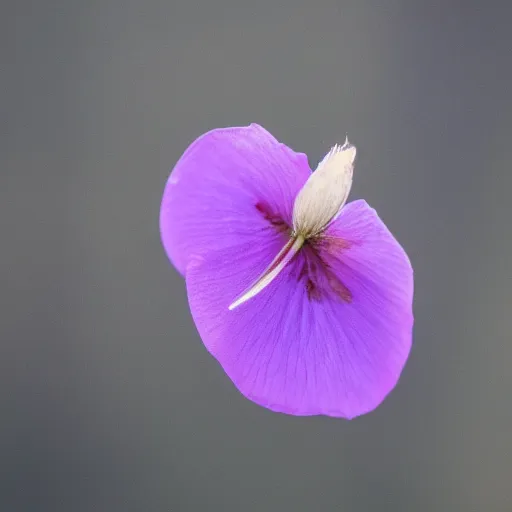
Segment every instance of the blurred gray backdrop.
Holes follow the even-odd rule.
[[[298,1],[49,0],[45,2],[7,0],[1,6],[0,246],[0,510],[8,512],[250,511],[512,511],[512,295],[511,262],[512,114],[512,9],[506,2]],[[350,422],[322,417],[296,418],[269,412],[243,399],[202,345],[189,314],[184,283],[169,264],[159,241],[158,217],[161,195],[170,170],[192,140],[211,128],[259,122],[286,144],[309,155],[311,166],[347,132],[359,149],[352,199],[363,197],[377,210],[411,256],[416,276],[414,349],[398,387],[376,412]]]

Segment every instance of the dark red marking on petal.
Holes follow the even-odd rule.
[[[333,292],[344,302],[351,303],[353,299],[352,293],[348,288],[330,269],[331,268],[326,267],[326,273],[328,278],[328,282]]]
[[[339,257],[342,249],[345,250],[350,247],[350,243],[343,240],[336,243],[334,238],[327,240],[318,238],[318,239],[307,241],[302,250],[304,255],[303,263],[297,276],[297,280],[304,283],[309,301],[319,301],[324,297],[333,295],[343,302],[351,303],[353,299],[352,293],[349,289],[338,277],[333,271],[328,263],[320,256],[320,251],[331,250],[330,253]],[[335,249],[337,252],[331,252]]]
[[[308,298],[311,301],[316,300],[314,301],[319,301],[321,298],[321,293],[319,288],[312,279],[308,278],[306,282],[306,290]]]
[[[340,238],[324,235],[320,235],[314,239],[313,244],[320,249],[332,255],[338,256],[342,252],[350,248],[354,243]]]
[[[266,204],[262,202],[258,202],[255,206],[256,208],[271,225],[277,230],[281,232],[288,232],[290,229],[288,225],[278,216],[272,212],[271,208]]]
[[[308,266],[305,262],[301,267],[300,271],[297,277],[297,280],[300,281],[305,277],[307,276],[308,272]]]

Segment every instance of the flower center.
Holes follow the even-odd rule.
[[[297,260],[295,264],[297,281],[304,286],[310,301],[319,301],[325,298],[330,297],[348,303],[352,302],[352,293],[321,255],[330,255],[335,258],[339,258],[341,253],[350,247],[350,242],[320,233],[313,237],[307,237],[297,256]],[[260,202],[256,204],[256,208],[270,224],[274,228],[280,232],[292,235],[292,229],[285,221],[273,212],[268,205]]]

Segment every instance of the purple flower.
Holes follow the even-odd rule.
[[[198,138],[182,156],[169,178],[162,201],[160,223],[163,244],[170,259],[185,279],[191,312],[199,333],[207,349],[217,360],[242,394],[258,404],[274,411],[297,415],[323,415],[352,418],[375,409],[396,385],[409,354],[412,338],[413,271],[407,255],[372,208],[363,199],[344,204],[350,191],[356,149],[349,143],[332,148],[312,174],[305,154],[295,153],[260,126],[253,124],[249,126],[213,130]]]

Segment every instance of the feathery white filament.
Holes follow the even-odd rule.
[[[308,179],[296,197],[293,210],[293,225],[294,233],[307,237],[313,236],[321,232],[339,213],[346,201],[352,185],[353,165],[356,154],[356,148],[346,140],[343,146],[335,145],[320,162],[317,168]]]
[[[290,239],[280,251],[267,268],[249,288],[244,292],[230,305],[228,309],[232,310],[258,294],[272,282],[279,274],[283,270],[287,264],[299,250],[302,246],[304,242],[304,238],[299,236],[299,237]]]

